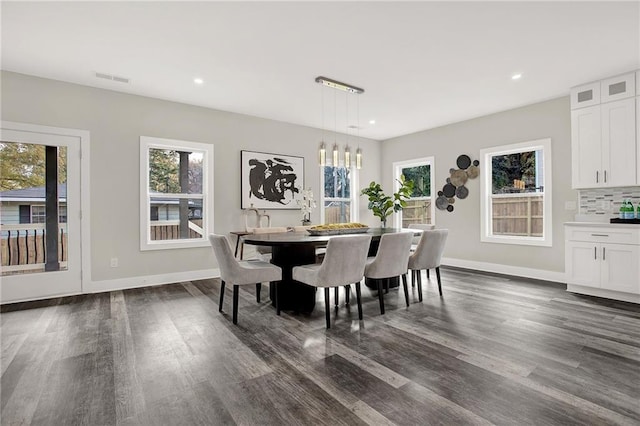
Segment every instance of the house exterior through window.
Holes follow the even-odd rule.
[[[141,233],[140,238],[141,250],[147,250],[192,247],[199,247],[208,245],[207,235],[212,232],[213,218],[213,146],[209,144],[147,137],[141,137]]]

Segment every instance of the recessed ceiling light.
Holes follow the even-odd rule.
[[[370,120],[369,123],[370,124],[374,125],[376,122],[375,120]]]
[[[520,73],[515,73],[517,74],[513,74],[511,78],[513,79],[511,80],[517,80],[521,78],[522,76],[522,74]]]
[[[200,85],[202,85],[204,82],[202,78],[194,78],[194,83]]]

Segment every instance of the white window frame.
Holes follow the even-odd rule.
[[[422,197],[410,198],[413,200],[431,200],[430,209],[431,225],[435,225],[435,199],[434,195],[435,187],[435,160],[433,156],[396,162],[392,164],[393,169],[394,185],[393,183],[394,192],[397,192],[400,188],[400,178],[402,174],[402,169],[406,168],[426,165],[430,165],[430,197]],[[393,214],[393,222],[395,228],[400,228],[402,224],[402,209],[398,212]]]
[[[539,246],[551,247],[553,238],[552,227],[552,161],[551,138],[546,138],[519,143],[488,148],[480,150],[481,186],[481,241],[492,243]],[[544,184],[543,201],[543,237],[492,235],[492,204],[489,199],[492,195],[492,157],[498,155],[505,155],[536,150],[542,150],[543,162],[543,180]],[[540,193],[521,193],[512,195],[518,197],[539,196]],[[512,196],[506,193],[505,197]]]
[[[351,222],[359,222],[359,210],[358,206],[359,194],[358,187],[359,189],[359,180],[358,171],[356,167],[353,166],[349,168],[350,190],[350,214]],[[319,199],[320,215],[320,223],[325,224],[325,201],[346,201],[346,198],[341,198],[325,197],[325,191],[324,166],[319,166],[320,182],[320,195]],[[326,167],[334,167],[330,164],[327,164]],[[342,164],[336,167],[344,167],[344,165]]]
[[[214,158],[213,145],[187,141],[141,136],[140,141],[140,251],[154,250],[205,247],[209,246],[208,235],[213,232],[214,217],[213,176]],[[166,197],[184,199],[202,198],[202,204],[205,211],[202,220],[203,238],[193,239],[151,240],[150,229],[150,207],[151,195],[149,191],[149,151],[153,148],[167,150],[203,152],[202,175],[202,195],[166,193],[161,196]]]
[[[44,224],[46,220],[46,206],[44,205],[36,204],[30,206],[30,223],[33,224],[40,223]],[[37,210],[38,214],[35,216],[37,217],[41,217],[44,219],[41,223],[40,221],[36,222],[34,220],[34,214]]]

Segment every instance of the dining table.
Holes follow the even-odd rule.
[[[326,247],[328,242],[332,238],[342,238],[354,234],[331,235],[312,235],[307,231],[259,234],[250,234],[241,236],[243,244],[259,246],[268,246],[272,248],[271,263],[282,268],[282,278],[278,290],[278,300],[280,309],[303,313],[309,313],[314,310],[316,298],[316,288],[292,279],[292,269],[296,266],[316,263],[316,249]],[[372,236],[368,256],[375,256],[382,235],[392,233],[411,232],[418,237],[423,231],[417,229],[393,228],[369,228],[365,234]],[[274,286],[270,286],[270,298],[274,307],[276,294]],[[377,283],[370,283],[364,282],[369,288],[377,288]],[[395,286],[399,285],[396,279]]]

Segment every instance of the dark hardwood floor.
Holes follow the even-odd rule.
[[[434,277],[428,282],[423,274],[425,301],[419,304],[414,288],[409,309],[405,307],[403,294],[396,289],[385,295],[386,315],[380,316],[377,297],[363,286],[364,322],[357,322],[357,307],[345,307],[343,290],[339,309],[332,311],[332,328],[326,331],[321,291],[314,313],[309,316],[285,312],[278,318],[268,300],[268,286],[263,286],[261,304],[255,303],[255,286],[245,286],[240,293],[239,325],[234,327],[230,318],[232,297],[228,287],[223,314],[218,312],[219,280],[210,280],[4,306],[1,315],[1,425],[210,425],[227,424],[258,425],[351,425],[503,424],[507,425],[640,424],[640,306],[566,293],[562,285],[442,269],[444,297],[439,297]]]

